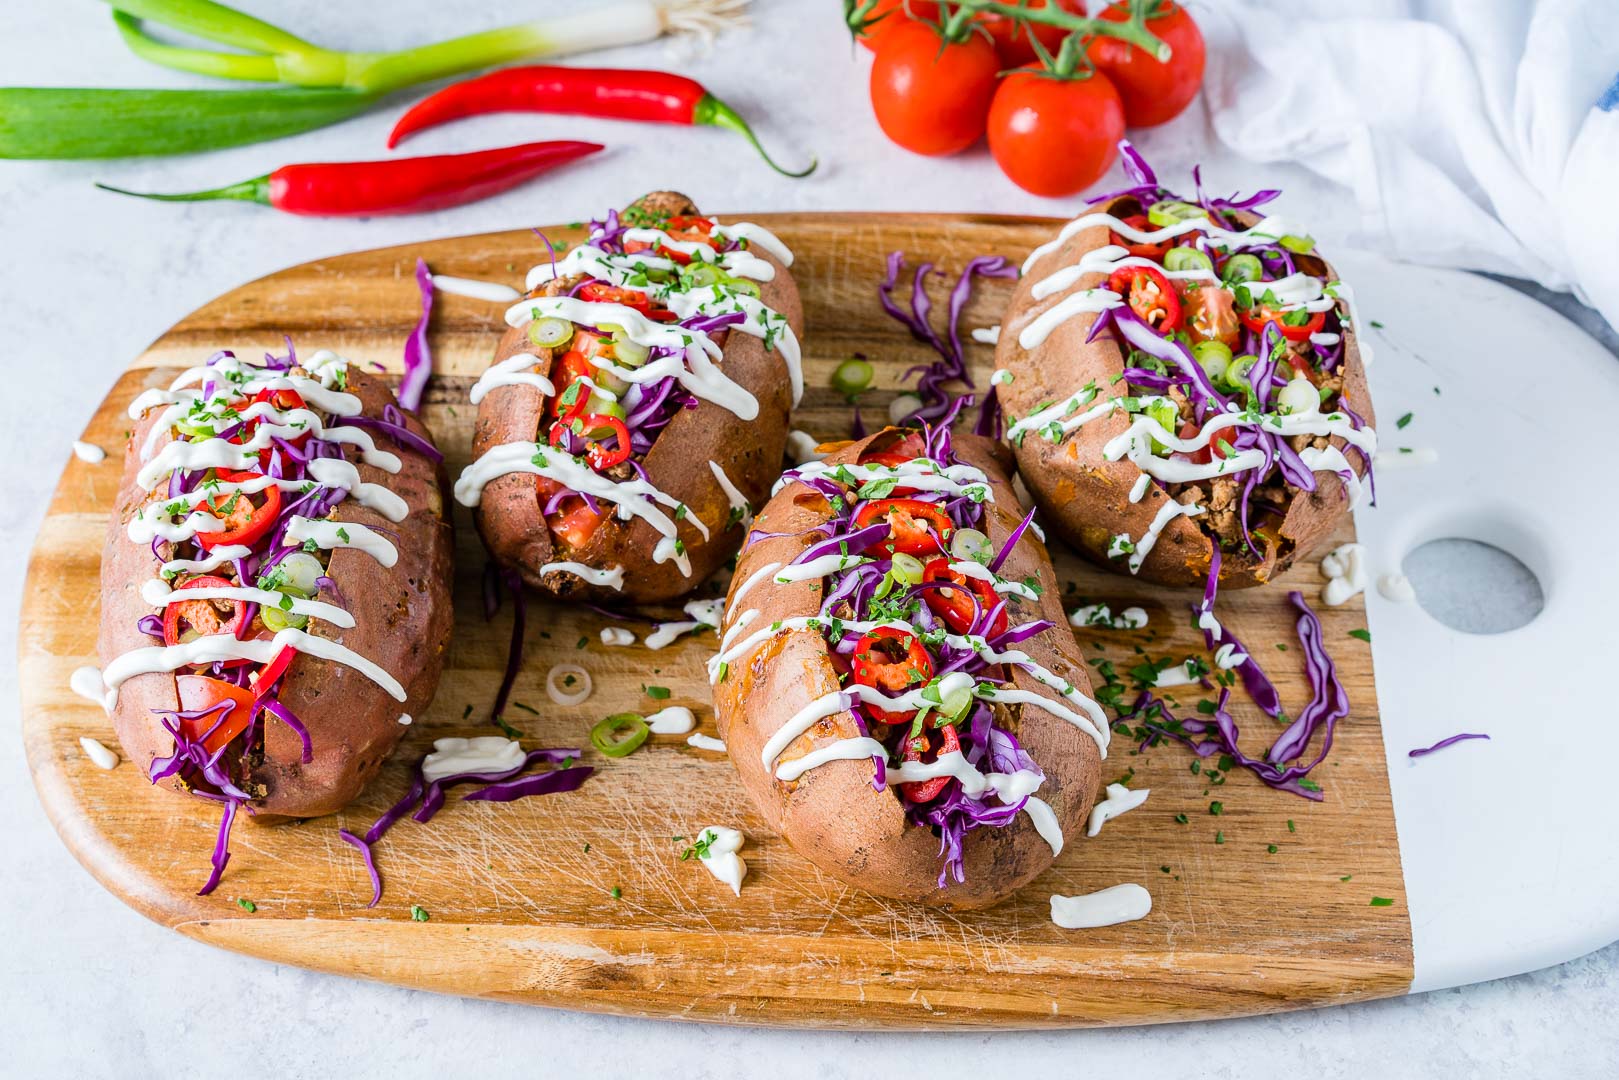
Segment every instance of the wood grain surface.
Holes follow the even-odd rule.
[[[78,747],[83,734],[116,745],[102,710],[69,691],[70,672],[94,661],[99,549],[132,397],[225,346],[252,357],[291,336],[302,351],[323,347],[395,370],[419,305],[412,272],[418,254],[441,273],[517,284],[543,251],[527,229],[351,254],[298,266],[231,291],[179,322],[121,376],[82,437],[110,451],[101,465],[70,458],[31,557],[19,639],[24,742],[40,798],[66,844],[103,885],[148,917],[201,941],[281,962],[439,991],[638,1016],[815,1027],[1029,1027],[1140,1023],[1250,1014],[1402,993],[1412,979],[1411,941],[1368,646],[1347,633],[1365,623],[1360,601],[1321,616],[1354,708],[1318,777],[1326,800],[1310,804],[1236,771],[1213,786],[1177,746],[1137,752],[1119,736],[1103,773],[1153,790],[1148,803],[1077,843],[1014,901],[970,917],[884,901],[826,878],[761,826],[723,757],[661,736],[627,759],[585,759],[601,771],[576,793],[505,804],[451,802],[429,826],[403,821],[376,848],[387,891],[371,911],[366,871],[337,828],[361,831],[403,791],[410,766],[435,737],[495,733],[485,722],[506,657],[510,607],[486,622],[479,594],[484,557],[465,510],[458,509],[457,627],[439,695],[380,778],[348,812],[290,827],[237,826],[229,870],[216,894],[199,898],[218,816],[212,806],[154,790],[129,762],[104,773]],[[998,251],[1018,259],[1056,226],[1047,220],[931,215],[757,215],[793,248],[807,315],[806,394],[796,425],[827,439],[848,435],[848,407],[828,386],[835,364],[858,351],[878,366],[866,415],[882,417],[905,369],[931,355],[879,310],[875,290],[891,250],[937,263],[936,301],[971,256]],[[655,709],[642,687],[665,686],[714,734],[703,664],[714,639],[691,636],[662,651],[601,646],[602,615],[532,599],[523,671],[509,716],[529,745],[581,745],[594,721],[613,711]],[[457,472],[466,463],[473,412],[465,397],[500,334],[500,306],[440,293],[430,333],[438,369],[423,412]],[[1183,595],[1107,575],[1054,550],[1068,601],[1144,606],[1152,622],[1143,632],[1079,631],[1086,658],[1110,658],[1122,673],[1143,659],[1203,655]],[[1220,617],[1263,656],[1291,713],[1308,699],[1285,590],[1319,596],[1318,559],[1310,558],[1272,588],[1224,595]],[[1066,932],[1049,921],[1049,896],[1087,892],[1130,880],[1148,887],[1154,911],[1139,923]],[[739,899],[681,852],[704,825],[740,827],[749,874]],[[551,705],[543,687],[550,666],[582,662],[596,683],[591,699],[572,709]],[[1008,283],[986,282],[968,307],[963,328],[997,324]],[[1280,729],[1250,706],[1234,710],[1258,752]],[[974,374],[986,386],[991,348],[968,344]],[[571,242],[582,234],[562,227],[547,234]],[[1189,710],[1198,694],[1170,692]]]

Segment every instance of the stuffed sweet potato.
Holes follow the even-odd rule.
[[[1263,584],[1324,543],[1359,495],[1377,443],[1350,293],[1308,239],[1279,219],[1254,212],[1274,191],[1239,203],[1223,200],[1186,201],[1162,188],[1140,160],[1129,155],[1139,186],[1100,201],[1029,256],[1000,330],[995,381],[1022,478],[1056,531],[1096,563],[1167,585],[1204,585],[1218,548],[1220,582],[1237,587]]]
[[[557,597],[642,603],[673,599],[700,585],[739,546],[753,507],[761,504],[780,469],[790,410],[801,393],[798,338],[803,328],[800,299],[788,270],[791,253],[764,229],[745,223],[724,225],[703,217],[685,196],[659,191],[593,225],[589,241],[530,271],[528,296],[509,309],[507,333],[472,397],[478,408],[472,463],[457,483],[456,497],[476,510],[477,525],[495,561]]]
[[[112,719],[126,755],[158,784],[223,802],[226,828],[240,806],[262,821],[324,815],[356,798],[434,694],[451,628],[452,539],[441,459],[422,423],[399,409],[388,385],[324,351],[301,364],[291,355],[254,366],[223,352],[164,388],[149,389],[130,406],[133,429],[102,559],[99,651]]]
[[[1005,449],[983,438],[887,429],[784,475],[778,492],[756,520],[730,588],[720,651],[711,663],[718,726],[745,788],[771,827],[822,870],[876,894],[964,909],[996,904],[1044,870],[1085,819],[1095,798],[1109,731],[1065,622],[1052,564],[1012,495]]]

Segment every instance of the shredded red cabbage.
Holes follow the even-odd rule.
[[[403,362],[404,370],[397,395],[400,406],[412,412],[417,412],[432,369],[432,357],[427,335],[433,304],[434,290],[430,271],[424,259],[417,258],[415,274],[421,297],[421,313],[418,323],[404,346]]]
[[[1428,747],[1414,749],[1408,752],[1408,757],[1413,758],[1423,757],[1464,741],[1475,740],[1490,740],[1490,735],[1481,733],[1460,733],[1446,738]]]
[[[343,841],[352,845],[360,851],[373,887],[373,895],[366,908],[374,908],[380,900],[382,893],[382,880],[370,844],[344,829],[338,829],[338,835]]]

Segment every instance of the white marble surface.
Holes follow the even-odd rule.
[[[0,919],[8,942],[0,970],[0,1074],[134,1077],[245,1061],[272,1075],[421,1075],[438,1075],[486,1061],[492,1074],[726,1076],[757,1069],[784,1078],[866,1076],[881,1070],[947,1078],[985,1067],[1068,1074],[1142,1069],[1150,1075],[1274,1076],[1613,1076],[1619,1058],[1619,945],[1547,972],[1414,998],[1250,1020],[1123,1031],[991,1035],[844,1035],[757,1031],[631,1021],[445,998],[288,969],[205,948],[149,924],[98,887],[60,845],[34,799],[16,735],[15,611],[25,582],[23,558],[71,443],[111,378],[151,339],[215,293],[276,268],[337,251],[576,218],[655,186],[683,187],[706,205],[740,210],[823,209],[999,210],[1062,213],[1065,205],[1019,195],[980,153],[942,163],[911,158],[884,143],[864,105],[865,55],[853,57],[827,4],[758,0],[760,30],[686,67],[763,122],[762,135],[787,158],[799,143],[815,145],[827,164],[807,183],[781,181],[749,159],[746,148],[719,132],[659,131],[576,119],[486,118],[419,138],[422,154],[548,137],[591,137],[617,146],[594,162],[483,204],[427,217],[338,223],[285,218],[249,205],[167,206],[130,202],[91,189],[93,179],[158,190],[203,187],[260,173],[282,162],[379,156],[395,108],[297,139],[193,158],[115,163],[0,163],[0,357],[7,375],[0,424],[0,539],[14,555],[0,578],[0,812],[8,833],[0,868]],[[10,3],[0,10],[0,81],[19,84],[175,85],[184,82],[129,59],[99,4]],[[351,47],[394,47],[513,20],[561,3],[454,5],[398,0],[371,20],[356,6],[293,0],[248,5],[319,40]],[[1217,187],[1248,187],[1259,171],[1211,151],[1195,106],[1193,113],[1140,142],[1170,172],[1203,158]],[[1310,197],[1312,185],[1284,173],[1290,203],[1312,218],[1324,242],[1347,225],[1336,206]],[[774,59],[767,86],[736,73],[751,50]],[[662,46],[603,57],[605,63],[669,64]]]

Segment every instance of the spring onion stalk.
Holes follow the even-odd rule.
[[[346,89],[375,95],[474,70],[537,57],[557,57],[646,42],[667,34],[693,34],[706,38],[745,23],[746,0],[625,0],[584,6],[582,10],[409,49],[384,53],[333,51],[309,42],[280,28],[211,0],[108,0],[127,45],[141,58],[165,67],[224,78],[252,81],[274,81],[306,88]],[[145,33],[142,21],[154,22],[189,35],[248,52],[226,52],[169,45]]]
[[[58,88],[0,88],[0,159],[94,159],[183,153],[242,145],[288,136],[335,123],[365,111],[378,99],[375,95],[349,90],[282,88],[242,90],[204,90]]]

